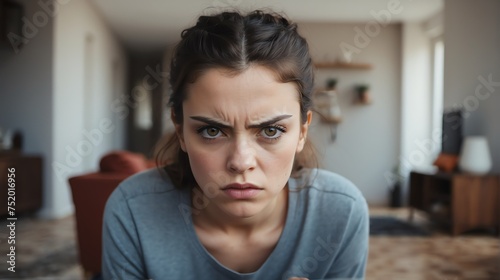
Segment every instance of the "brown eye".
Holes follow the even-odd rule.
[[[208,136],[212,137],[216,137],[220,131],[220,130],[214,127],[210,127],[212,128],[207,128],[207,130],[206,131]]]
[[[268,128],[264,128],[263,130],[266,136],[271,137],[271,138],[275,136],[278,132],[278,130],[276,128],[272,127],[266,127]]]
[[[286,131],[284,127],[278,126],[268,126],[270,127],[266,127],[262,128],[260,133],[262,137],[263,137],[270,140],[276,140]]]
[[[221,136],[222,135],[222,131],[219,128],[215,127],[211,127],[207,126],[207,127],[200,128],[197,132],[204,138],[209,139],[215,139]]]

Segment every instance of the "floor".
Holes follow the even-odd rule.
[[[466,234],[457,237],[453,237],[442,231],[434,231],[431,237],[370,237],[370,250],[367,268],[366,279],[398,279],[410,280],[425,279],[448,280],[471,279],[500,279],[500,237],[486,233]],[[28,217],[18,219],[16,226],[16,273],[8,272],[5,260],[1,259],[0,270],[0,279],[50,279],[78,280],[83,278],[81,271],[77,263],[74,234],[75,223],[73,215],[59,220],[43,221]],[[370,208],[370,215],[387,215],[404,219],[408,217],[409,210],[405,208],[395,210],[387,208]],[[6,256],[10,246],[6,243],[8,234],[4,226],[0,231],[0,256]],[[37,267],[50,268],[53,273],[44,277],[35,278],[31,275],[23,274],[23,269],[29,270],[33,273],[37,272]],[[422,214],[418,214],[414,222],[425,227],[431,227]],[[58,257],[52,252],[64,252],[64,257]]]
[[[443,280],[480,279],[500,279],[500,238],[489,232],[468,233],[454,237],[450,235],[443,229],[437,229],[425,219],[425,215],[417,212],[413,222],[432,231],[431,237],[389,237],[371,236],[369,258],[366,274],[368,279],[380,280],[384,279],[425,280],[430,279]],[[408,220],[409,209],[401,208],[397,210],[386,208],[370,208],[370,215],[386,215]]]

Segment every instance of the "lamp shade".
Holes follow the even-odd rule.
[[[484,174],[490,171],[492,166],[492,162],[487,140],[484,136],[470,136],[466,138],[461,150],[459,165],[461,171],[473,173],[478,174]]]

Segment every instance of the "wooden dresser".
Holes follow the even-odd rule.
[[[7,201],[8,193],[8,180],[9,168],[15,168],[15,207],[15,216],[30,212],[34,212],[42,207],[42,158],[39,156],[25,155],[18,153],[0,153],[0,184],[2,187],[0,191],[0,216],[4,216],[8,215]]]
[[[410,220],[412,219],[414,209],[418,209],[427,213],[432,220],[445,224],[450,227],[452,234],[456,235],[469,230],[482,228],[485,229],[495,229],[498,233],[500,229],[500,176],[496,174],[477,175],[462,173],[437,173],[429,174],[417,172],[411,172],[410,177],[410,197],[409,204],[411,208]]]

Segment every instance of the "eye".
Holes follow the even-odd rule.
[[[268,139],[276,139],[280,137],[285,131],[285,128],[281,126],[270,126],[268,127],[264,127],[261,131],[261,135],[264,137]]]
[[[278,129],[277,129],[273,127],[268,127],[263,129],[264,134],[269,137],[274,137],[277,133],[278,135]]]
[[[216,127],[203,127],[199,129],[198,132],[202,137],[209,139],[214,139],[220,136],[221,136],[222,133],[220,129]]]

